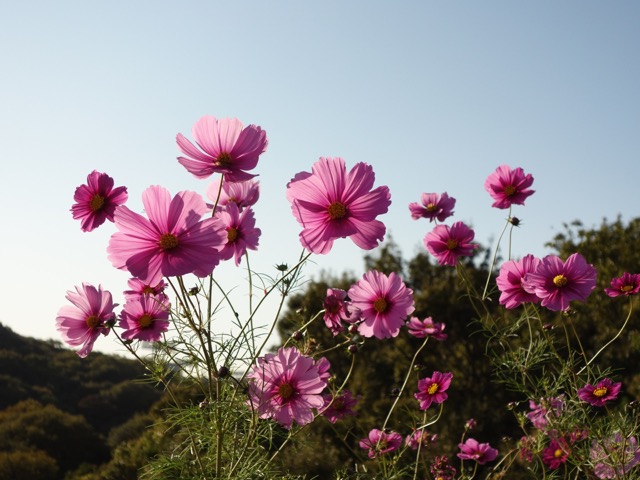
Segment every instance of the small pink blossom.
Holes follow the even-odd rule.
[[[524,205],[525,199],[535,192],[529,189],[534,180],[531,174],[525,174],[522,168],[511,169],[508,165],[501,165],[485,180],[485,189],[491,196],[495,200],[491,207],[502,209],[508,209],[512,204]]]
[[[436,340],[442,341],[447,339],[447,334],[444,333],[445,328],[445,324],[440,322],[433,322],[432,317],[428,317],[423,320],[420,320],[416,317],[411,317],[407,324],[408,329],[410,334],[417,338],[425,338],[428,336]]]
[[[426,248],[437,260],[441,265],[455,266],[459,257],[464,256],[471,256],[474,250],[479,245],[471,243],[474,237],[474,231],[468,227],[462,222],[456,222],[452,226],[444,225],[438,225],[430,232],[425,236],[423,241]]]
[[[354,396],[350,391],[345,389],[337,395],[329,394],[324,395],[324,404],[319,413],[328,419],[328,421],[334,424],[338,421],[348,416],[356,416],[354,409],[362,396]]]
[[[169,298],[163,293],[167,285],[163,280],[154,285],[150,285],[135,277],[132,277],[128,282],[129,290],[125,290],[123,293],[126,300],[137,298],[140,296],[146,295],[160,297],[165,300]]]
[[[387,432],[377,429],[372,429],[369,433],[368,437],[360,440],[359,444],[362,449],[368,450],[368,458],[374,458],[396,450],[402,445],[402,436],[396,432],[393,431]]]
[[[124,330],[120,337],[126,340],[138,340],[150,342],[158,341],[162,338],[162,334],[168,330],[169,324],[169,305],[166,301],[166,298],[147,295],[142,295],[137,298],[130,299],[125,303],[118,326]]]
[[[568,460],[571,451],[569,446],[565,440],[561,438],[562,439],[553,439],[547,447],[541,451],[541,455],[542,461],[549,469],[554,470],[558,468]]]
[[[448,397],[447,391],[453,377],[453,373],[442,373],[438,371],[434,371],[431,377],[429,377],[419,380],[418,385],[418,391],[413,395],[420,403],[420,409],[426,410],[433,404],[439,404],[444,402]]]
[[[417,203],[409,203],[409,209],[411,212],[411,217],[415,220],[422,218],[427,218],[431,222],[437,219],[440,222],[453,215],[453,209],[457,199],[447,196],[449,195],[445,192],[440,196],[435,193],[423,193],[421,196],[421,204]]]
[[[250,180],[238,182],[231,182],[225,179],[218,178],[212,182],[207,189],[206,195],[213,203],[219,207],[223,207],[230,203],[235,203],[240,211],[247,207],[250,207],[257,203],[260,191],[259,182],[255,180]],[[220,183],[222,180],[222,189],[220,189]]]
[[[605,289],[605,291],[609,297],[616,297],[622,295],[628,296],[638,294],[640,291],[640,274],[632,274],[626,272],[620,277],[612,279],[609,287]]]
[[[558,418],[564,409],[564,396],[560,394],[560,396],[547,399],[541,399],[539,404],[529,399],[529,406],[531,410],[526,416],[531,422],[534,427],[541,430],[545,430],[551,418]]]
[[[123,186],[114,188],[114,179],[105,173],[100,173],[95,170],[87,176],[87,184],[80,185],[76,188],[74,196],[75,203],[71,208],[73,219],[81,219],[81,229],[86,232],[89,232],[103,224],[107,220],[114,222],[114,213],[117,206],[125,203],[128,198],[126,187]]]
[[[527,274],[535,271],[541,260],[529,254],[518,261],[508,261],[503,264],[496,280],[497,286],[501,293],[499,303],[509,309],[516,308],[524,303],[537,303],[541,300],[532,292],[528,292],[524,286],[524,280]]]
[[[405,437],[405,445],[413,450],[417,450],[419,448],[425,448],[435,443],[437,439],[437,434],[430,435],[425,428],[421,429],[414,429],[413,432]]]
[[[605,378],[596,384],[597,385],[588,384],[577,391],[579,399],[592,405],[598,407],[602,407],[608,402],[616,399],[620,392],[622,384],[621,382],[613,382],[610,378]]]
[[[261,233],[260,229],[255,227],[255,220],[253,211],[249,206],[241,211],[235,203],[230,203],[218,210],[214,216],[221,226],[226,232],[226,242],[223,247],[219,250],[220,260],[227,260],[234,257],[236,266],[240,264],[242,258],[248,250],[257,250]]]
[[[323,318],[326,325],[332,332],[334,336],[338,335],[343,329],[342,322],[353,323],[357,322],[361,318],[361,313],[359,309],[351,305],[350,301],[346,301],[347,292],[341,289],[329,288],[323,303],[324,313]]]
[[[473,460],[482,465],[488,462],[495,460],[498,454],[498,450],[491,447],[489,443],[480,443],[476,440],[472,438],[468,438],[464,443],[459,443],[458,446],[461,452],[457,454],[457,457],[463,460]]]

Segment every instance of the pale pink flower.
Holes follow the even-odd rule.
[[[420,320],[416,317],[411,317],[407,324],[408,329],[410,334],[417,338],[425,338],[428,336],[440,341],[446,340],[448,335],[444,332],[445,328],[445,324],[440,322],[433,322],[432,317],[428,317],[423,320]]]
[[[165,298],[147,295],[142,295],[137,298],[130,299],[125,303],[118,326],[124,330],[120,336],[126,340],[140,340],[149,342],[158,341],[162,338],[162,333],[167,331],[169,326],[169,309],[170,307]]]
[[[418,391],[413,395],[420,403],[420,407],[423,411],[427,409],[434,403],[439,404],[443,402],[448,398],[448,394],[446,393],[451,383],[453,376],[452,372],[442,373],[438,371],[434,371],[431,377],[427,377],[418,381]]]
[[[471,243],[474,237],[474,231],[467,226],[462,222],[456,222],[452,225],[438,225],[430,232],[425,236],[423,241],[426,248],[437,260],[441,265],[455,266],[459,257],[472,255],[474,249],[478,247],[478,244]]]
[[[417,450],[419,447],[423,449],[435,443],[437,439],[437,434],[430,435],[425,428],[421,429],[414,429],[413,432],[405,437],[405,445],[413,450]]]
[[[240,211],[247,207],[253,206],[259,198],[260,189],[258,180],[250,180],[238,182],[231,182],[226,179],[216,178],[209,186],[206,191],[207,196],[211,202],[219,207],[223,207],[230,203],[235,203]],[[222,181],[222,188],[220,191],[220,183]]]
[[[526,416],[531,422],[534,427],[542,430],[546,430],[550,419],[558,418],[564,409],[564,395],[557,396],[546,399],[540,399],[540,403],[538,404],[532,400],[529,400],[529,407],[531,411],[526,414]]]
[[[123,292],[125,300],[127,300],[144,295],[159,297],[163,299],[168,299],[168,298],[164,291],[167,285],[163,280],[154,285],[150,285],[135,277],[128,279],[128,285],[129,289]]]
[[[494,460],[498,454],[498,450],[491,447],[489,443],[480,443],[476,440],[472,438],[468,438],[464,443],[459,443],[457,447],[461,450],[457,455],[457,457],[463,460],[472,460],[481,465]]]
[[[114,180],[105,173],[100,173],[95,170],[87,176],[87,184],[80,185],[76,188],[74,196],[75,203],[71,208],[73,219],[81,219],[81,230],[89,232],[103,224],[107,220],[114,222],[114,212],[117,206],[125,203],[128,197],[126,187],[123,186],[114,188]]]
[[[399,433],[392,431],[387,432],[379,429],[372,429],[369,433],[368,437],[360,440],[359,444],[362,449],[368,450],[368,457],[373,458],[396,450],[402,445],[402,437]]]
[[[598,478],[603,479],[626,478],[625,475],[633,468],[640,464],[640,450],[637,438],[632,436],[625,438],[617,431],[615,434],[602,440],[594,440],[590,452],[590,459],[594,465],[594,472]]]
[[[335,396],[331,393],[324,395],[324,405],[319,413],[328,419],[328,421],[334,424],[338,421],[348,416],[354,416],[357,414],[353,409],[357,404],[361,397],[362,396],[355,396],[348,390],[346,389]]]
[[[421,204],[417,203],[410,203],[409,208],[411,213],[411,217],[415,220],[422,218],[427,218],[431,222],[435,220],[442,222],[447,218],[453,215],[453,208],[455,207],[456,199],[448,196],[448,195],[445,191],[441,196],[436,193],[423,193],[421,196]]]
[[[632,274],[626,272],[620,277],[612,279],[609,287],[605,289],[605,291],[609,297],[616,297],[621,295],[628,296],[634,295],[640,293],[640,274]]]
[[[221,260],[227,260],[234,256],[236,267],[240,264],[241,259],[247,250],[257,250],[261,230],[255,227],[255,220],[253,211],[249,206],[241,211],[235,203],[229,203],[223,208],[217,211],[214,217],[226,232],[226,242],[219,252]]]
[[[537,303],[541,300],[532,292],[528,292],[524,287],[524,280],[527,274],[535,271],[541,260],[529,254],[518,261],[511,260],[504,263],[496,280],[497,286],[501,293],[499,303],[509,309],[515,308],[526,302]]]
[[[531,174],[525,174],[522,168],[511,169],[508,165],[501,165],[485,180],[485,189],[491,196],[495,200],[491,207],[502,209],[508,208],[513,204],[524,205],[525,199],[536,191],[529,189],[534,180]]]

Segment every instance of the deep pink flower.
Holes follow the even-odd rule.
[[[278,348],[277,354],[269,353],[258,359],[249,375],[249,391],[250,403],[257,411],[261,418],[272,418],[278,423],[288,429],[292,426],[293,420],[301,425],[309,424],[314,418],[313,409],[321,409],[324,404],[322,393],[327,384],[326,376],[321,374],[319,365],[311,358],[300,353],[295,347]]]
[[[354,396],[350,391],[346,389],[334,397],[331,393],[324,395],[324,405],[319,413],[324,416],[333,424],[347,416],[354,416],[357,414],[353,409],[357,404],[361,397],[362,396]]]
[[[480,443],[476,440],[472,438],[468,438],[464,443],[459,443],[458,446],[461,452],[457,454],[457,457],[463,460],[473,460],[482,465],[488,462],[495,460],[498,454],[498,450],[491,447],[489,443]]]
[[[164,300],[168,298],[164,291],[167,285],[163,280],[154,285],[150,285],[135,277],[132,277],[128,282],[129,290],[125,290],[123,293],[126,301],[144,295],[160,297]]]
[[[438,225],[424,237],[424,244],[426,248],[438,261],[440,265],[455,266],[459,257],[464,256],[470,256],[474,250],[479,245],[471,243],[474,237],[474,231],[468,227],[462,222],[457,222],[450,226],[446,225]]]
[[[253,206],[259,198],[260,189],[258,180],[250,180],[238,182],[231,182],[225,179],[218,178],[212,182],[207,189],[206,193],[208,198],[216,205],[220,207],[224,207],[229,203],[235,203],[241,212],[244,208]],[[223,181],[222,190],[220,190],[220,182]]]
[[[162,333],[167,331],[169,326],[169,305],[166,301],[166,297],[159,297],[148,295],[142,295],[137,298],[130,299],[125,303],[118,326],[124,330],[121,335],[124,340],[138,340],[150,342],[159,341],[162,337]]]
[[[511,260],[504,263],[496,280],[497,286],[501,292],[499,303],[509,309],[515,308],[526,302],[537,303],[541,300],[533,292],[529,292],[525,290],[523,282],[527,274],[535,271],[541,260],[529,254],[518,261]]]
[[[541,455],[542,461],[549,469],[554,470],[558,468],[568,460],[570,453],[570,447],[564,439],[553,439],[547,447],[541,451]]]
[[[312,167],[312,172],[299,172],[287,185],[287,198],[291,203],[292,213],[303,228],[299,236],[302,245],[308,250],[317,254],[327,254],[331,249],[335,239],[350,237],[356,245],[365,250],[375,248],[383,240],[386,228],[382,222],[375,219],[378,215],[386,213],[391,202],[388,186],[381,186],[372,190],[375,178],[372,167],[364,163],[358,163],[347,173],[343,158],[320,158]]]
[[[372,429],[369,433],[368,438],[361,439],[359,443],[360,447],[364,449],[368,449],[368,457],[373,458],[398,449],[402,443],[402,439],[401,435],[393,431],[387,432],[377,429]]]
[[[245,126],[236,118],[217,119],[212,116],[204,116],[195,123],[192,130],[192,134],[199,149],[181,134],[177,135],[176,140],[179,148],[186,157],[178,157],[178,162],[197,178],[206,178],[215,173],[223,173],[225,179],[233,182],[249,180],[256,175],[246,172],[255,168],[260,155],[266,150],[268,142],[265,131],[254,125]]]
[[[585,300],[594,289],[596,284],[596,269],[591,265],[578,253],[574,253],[563,263],[561,259],[554,255],[549,255],[543,258],[534,272],[527,274],[524,281],[524,287],[527,291],[534,292],[541,300],[541,305],[553,311],[565,311],[569,306],[570,301],[577,300]]]
[[[621,382],[613,382],[610,378],[605,378],[595,385],[588,384],[577,391],[579,399],[592,405],[592,406],[603,407],[608,401],[615,400],[620,392],[622,386]]]
[[[326,325],[332,332],[334,336],[341,332],[343,328],[342,322],[353,323],[357,322],[361,318],[361,313],[359,309],[351,305],[350,301],[346,301],[347,292],[343,290],[329,288],[323,303],[324,313],[323,317]]]
[[[407,324],[408,329],[410,334],[417,338],[424,338],[428,336],[440,341],[446,340],[448,335],[444,333],[445,328],[445,324],[440,322],[437,323],[433,321],[432,317],[428,317],[423,320],[420,320],[416,317],[411,317]]]
[[[117,305],[113,303],[111,293],[100,286],[96,289],[92,284],[83,283],[81,287],[75,286],[76,292],[68,291],[66,297],[74,306],[63,306],[59,311],[56,320],[57,329],[61,334],[64,342],[72,346],[82,346],[77,353],[82,359],[92,351],[94,343],[100,334],[107,335],[110,325],[115,319],[114,307]]]
[[[420,409],[425,410],[429,408],[434,403],[439,404],[445,401],[448,397],[446,391],[449,387],[453,376],[451,372],[443,373],[438,371],[434,371],[431,377],[429,377],[419,380],[418,385],[418,392],[413,395],[420,403]]]
[[[435,193],[423,193],[421,196],[421,201],[422,205],[418,203],[410,203],[409,208],[411,212],[411,217],[415,220],[422,218],[427,218],[431,221],[437,220],[441,222],[453,215],[453,209],[457,199],[447,196],[449,195],[445,192],[440,196]]]
[[[611,287],[604,289],[608,296],[615,297],[622,295],[628,296],[637,294],[640,290],[640,274],[633,274],[625,272],[621,277],[612,279],[610,286]]]
[[[369,271],[364,274],[362,279],[352,286],[348,292],[352,305],[361,311],[362,321],[358,326],[359,333],[365,337],[388,338],[397,336],[405,320],[414,310],[413,291],[406,287],[401,277],[392,272],[389,276],[377,271]]]
[[[594,465],[594,472],[598,478],[603,479],[625,478],[625,474],[640,463],[640,451],[637,438],[632,436],[625,438],[617,431],[615,434],[602,440],[594,440],[590,452],[590,458]]]
[[[485,180],[485,189],[491,196],[495,200],[491,207],[502,209],[510,208],[512,204],[524,205],[525,199],[535,192],[529,189],[534,180],[531,174],[525,174],[522,168],[511,169],[508,165],[501,165]]]
[[[95,170],[87,176],[87,184],[80,185],[76,188],[74,196],[75,203],[71,208],[73,219],[81,219],[81,230],[89,232],[103,224],[105,220],[114,221],[114,212],[117,206],[125,203],[128,197],[126,187],[123,186],[114,188],[114,180],[105,173],[100,173]]]
[[[526,416],[530,420],[534,427],[541,430],[545,430],[548,425],[550,418],[558,418],[564,409],[564,395],[560,395],[560,396],[547,399],[541,399],[539,404],[536,404],[533,400],[529,400],[529,406],[531,410]]]
[[[257,250],[261,230],[255,227],[255,220],[253,211],[249,206],[241,211],[235,203],[229,203],[223,208],[218,210],[214,217],[226,232],[226,242],[219,252],[220,260],[227,260],[234,256],[236,267],[240,264],[241,259],[248,249],[253,250]]]
[[[225,245],[227,236],[219,222],[212,218],[200,219],[207,210],[206,205],[200,195],[187,191],[180,192],[172,199],[169,192],[160,186],[151,186],[143,193],[142,201],[149,220],[121,205],[116,211],[115,223],[119,231],[111,237],[107,251],[111,262],[116,268],[128,270],[131,274],[147,284],[154,285],[159,283],[163,276],[175,276],[193,273],[200,277],[208,276],[219,261],[219,250]]]
[[[413,450],[417,450],[419,447],[423,449],[427,447],[436,442],[437,434],[430,435],[425,428],[421,429],[416,429],[410,434],[405,437],[405,445]]]

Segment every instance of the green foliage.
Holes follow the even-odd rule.
[[[0,478],[4,479],[19,480],[58,480],[58,467],[56,461],[44,451],[40,450],[31,449],[24,450],[0,451]]]

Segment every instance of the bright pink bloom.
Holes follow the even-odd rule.
[[[501,165],[485,180],[485,189],[491,196],[495,200],[491,207],[502,209],[510,208],[513,204],[523,205],[526,198],[536,192],[529,189],[534,180],[531,174],[524,174],[523,169],[519,167],[512,170],[508,165]]]
[[[360,440],[359,444],[362,449],[368,450],[368,458],[374,458],[396,450],[402,445],[402,439],[401,435],[393,431],[386,432],[378,429],[372,429],[369,433],[368,437]]]
[[[147,295],[142,295],[137,298],[128,300],[125,304],[121,313],[121,318],[118,326],[124,330],[121,335],[124,340],[138,340],[150,342],[159,341],[162,337],[162,333],[167,331],[169,326],[169,312],[170,306],[166,301],[166,297],[159,297]]]
[[[448,397],[446,391],[449,387],[453,376],[451,372],[443,373],[438,371],[434,371],[431,377],[429,377],[419,380],[418,385],[418,392],[413,395],[420,403],[420,407],[423,411],[427,409],[434,403],[439,404],[445,401]]]
[[[548,425],[550,418],[558,418],[564,409],[564,395],[560,395],[560,396],[547,399],[541,399],[540,404],[536,404],[533,400],[529,400],[529,406],[531,410],[526,416],[530,420],[534,427],[541,430],[545,430]]]
[[[564,439],[553,439],[550,443],[541,453],[542,461],[549,469],[554,470],[558,468],[567,461],[570,454],[570,447]]]
[[[144,295],[160,297],[163,299],[168,299],[167,295],[163,294],[167,284],[162,280],[154,285],[150,285],[135,277],[132,277],[128,282],[129,289],[123,292],[126,301]]]
[[[464,256],[470,256],[478,245],[471,243],[474,237],[474,231],[468,227],[462,222],[457,222],[450,226],[446,225],[438,225],[430,232],[425,236],[423,241],[426,248],[438,261],[440,265],[455,266],[459,257]]]
[[[445,192],[440,196],[435,193],[423,193],[421,196],[421,200],[422,206],[418,203],[410,203],[409,208],[411,212],[411,217],[415,220],[422,218],[427,218],[431,221],[437,220],[441,222],[453,215],[453,209],[457,199],[447,196],[449,195]]]
[[[206,194],[211,201],[219,207],[223,207],[230,203],[235,203],[241,212],[244,208],[253,206],[259,198],[260,189],[258,180],[250,180],[239,182],[231,182],[225,179],[218,178],[211,183],[207,189]],[[220,190],[220,182],[223,181],[222,190]]]
[[[360,310],[363,322],[358,325],[358,332],[365,337],[388,338],[397,336],[406,319],[414,310],[413,291],[406,287],[401,277],[392,272],[388,277],[383,273],[376,271],[369,271],[362,276],[364,277],[351,287],[348,292],[352,305]]]
[[[303,228],[299,236],[302,244],[307,250],[317,254],[327,254],[331,249],[335,239],[350,237],[356,245],[365,250],[373,249],[383,240],[386,228],[382,222],[375,219],[378,215],[386,213],[391,202],[389,188],[383,185],[372,190],[375,178],[372,167],[364,163],[358,163],[347,173],[343,158],[320,158],[312,167],[312,172],[299,172],[287,185],[287,198],[291,203],[293,214]]]
[[[324,395],[324,405],[320,411],[320,414],[324,416],[333,424],[347,416],[354,416],[357,414],[353,409],[357,404],[361,397],[362,396],[354,396],[350,391],[345,389],[339,395],[328,394]]]
[[[424,338],[428,336],[440,341],[446,340],[447,336],[444,332],[445,328],[445,324],[440,322],[437,323],[433,321],[432,317],[428,317],[424,320],[420,320],[416,317],[411,317],[407,324],[408,329],[410,334],[417,338]]]
[[[488,462],[495,460],[498,454],[498,450],[491,447],[489,443],[480,443],[476,440],[472,438],[468,438],[464,443],[459,443],[458,446],[461,452],[457,454],[457,457],[463,460],[473,460],[482,465]]]
[[[266,150],[268,142],[265,131],[254,125],[250,125],[245,128],[239,120],[234,118],[217,119],[211,116],[204,116],[195,123],[192,130],[192,134],[199,149],[179,133],[176,138],[178,146],[186,157],[178,157],[178,162],[197,178],[206,178],[215,173],[223,173],[225,179],[233,182],[249,180],[256,175],[246,172],[255,168],[260,155]]]
[[[588,384],[577,391],[579,399],[592,405],[592,406],[603,407],[608,401],[615,400],[619,394],[622,386],[621,382],[613,382],[610,378],[605,378],[595,385]]]
[[[542,259],[535,272],[529,273],[525,276],[524,287],[527,291],[535,293],[541,300],[541,305],[553,311],[565,311],[569,306],[570,301],[577,300],[585,300],[594,289],[596,285],[596,269],[591,265],[578,253],[574,253],[563,263],[561,259],[554,255],[549,255]]]
[[[321,409],[324,404],[322,393],[327,384],[326,376],[320,373],[322,366],[311,358],[300,353],[295,347],[279,348],[276,354],[269,353],[258,359],[249,376],[249,391],[250,403],[257,411],[261,418],[272,418],[278,423],[288,429],[292,426],[293,420],[302,425],[310,423],[314,418],[313,409]]]
[[[611,287],[604,289],[608,296],[615,297],[622,295],[628,296],[637,294],[640,290],[640,274],[625,273],[620,277],[612,279],[610,286]]]
[[[74,219],[81,219],[81,230],[89,232],[103,224],[105,220],[114,221],[114,212],[117,206],[125,203],[128,197],[126,187],[123,186],[114,188],[114,180],[105,173],[100,173],[95,170],[87,176],[87,184],[80,185],[76,188],[74,196],[75,204],[70,208]]]
[[[523,282],[527,274],[535,271],[541,260],[529,254],[518,261],[511,260],[504,263],[496,280],[497,286],[501,292],[499,303],[509,309],[515,308],[526,302],[537,303],[541,300],[532,292],[525,291]]]
[[[598,478],[603,479],[625,478],[625,474],[640,463],[640,451],[637,438],[632,436],[625,438],[617,431],[615,434],[603,440],[594,440],[590,452],[590,459],[594,465],[595,463],[594,472]]]
[[[128,270],[131,274],[147,284],[154,285],[159,283],[163,277],[183,275],[191,273],[203,278],[210,274],[219,261],[219,251],[226,243],[226,236],[224,230],[214,218],[200,219],[207,210],[206,205],[200,195],[187,191],[180,192],[172,199],[169,192],[160,186],[151,186],[143,193],[142,201],[149,220],[121,205],[115,212],[115,223],[119,231],[111,237],[107,251],[111,262],[116,268]]]
[[[115,314],[112,309],[117,305],[113,303],[111,293],[100,286],[96,289],[92,284],[83,283],[81,287],[75,286],[76,292],[68,291],[66,297],[74,306],[63,306],[59,311],[56,320],[57,329],[61,334],[64,342],[72,346],[83,346],[77,353],[82,359],[92,351],[94,343],[100,334],[107,335],[109,331],[109,326],[115,321]]]
[[[255,227],[255,220],[253,211],[249,206],[241,211],[235,203],[229,203],[227,206],[217,211],[214,217],[226,232],[226,242],[219,252],[221,260],[227,260],[234,256],[236,267],[240,264],[241,259],[248,249],[253,250],[257,250],[261,230]]]

